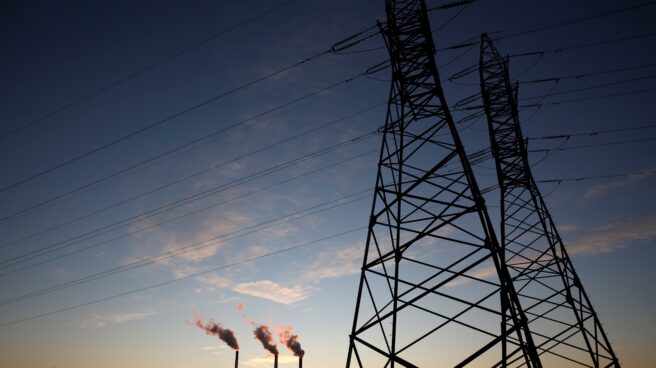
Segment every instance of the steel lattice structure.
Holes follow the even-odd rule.
[[[529,328],[544,365],[558,367],[574,366],[597,367],[620,367],[618,360],[574,268],[532,175],[525,142],[522,136],[517,107],[517,88],[511,85],[507,60],[500,56],[488,35],[483,35],[481,42],[480,70],[481,88],[490,136],[492,151],[496,164],[501,200],[501,243],[506,254],[505,261],[525,314],[529,319]]]
[[[541,367],[540,358],[528,330],[526,318],[519,304],[487,211],[444,97],[435,61],[435,50],[424,2],[420,0],[391,1],[386,2],[387,23],[380,25],[391,59],[393,75],[362,269],[346,367],[445,366],[506,367],[508,361],[516,361],[515,366]]]

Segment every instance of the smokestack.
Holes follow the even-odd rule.
[[[275,354],[274,357],[274,368],[278,368],[278,354]]]
[[[302,368],[303,364],[303,357],[299,357],[299,368]]]
[[[238,367],[239,351],[240,350],[235,350],[235,368],[239,368]]]

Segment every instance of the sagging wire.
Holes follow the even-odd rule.
[[[541,110],[542,106],[542,102],[548,97],[552,96],[556,89],[557,89],[560,79],[557,79],[553,81],[554,83],[549,91],[538,100],[536,104],[537,106],[536,110],[528,117],[524,119],[521,120],[523,125],[524,124],[525,124],[533,119]]]
[[[603,130],[581,133],[573,133],[567,134],[551,135],[539,137],[532,137],[527,139],[534,140],[543,140],[564,139],[568,139],[572,137],[583,136],[595,136],[605,134],[622,132],[656,128],[656,124],[648,124],[650,125],[645,125],[634,127]]]
[[[445,4],[439,7],[435,7],[428,10],[438,10],[451,9],[451,8],[463,6],[456,14],[447,20],[447,21],[437,28],[432,30],[432,33],[443,30],[445,28],[457,18],[465,11],[469,8],[469,7],[475,0],[467,0],[463,1],[458,1],[450,3]]]
[[[565,145],[569,142],[569,137],[562,142],[555,148],[554,149],[538,150],[529,150],[529,152],[545,152],[545,156],[540,159],[534,163],[529,166],[534,167],[542,163],[546,160],[552,156],[557,152],[563,149]]]
[[[459,54],[455,57],[449,61],[445,63],[446,64],[440,66],[441,69],[446,67],[457,61],[466,55],[474,49],[475,45],[471,45],[468,49]]]
[[[578,74],[565,76],[555,77],[547,77],[533,80],[523,81],[518,82],[521,84],[537,84],[549,82],[556,80],[567,80],[574,79],[574,80],[586,78],[592,76],[608,74],[619,72],[635,70],[656,67],[656,63],[652,63],[648,64],[619,68],[609,69],[601,71],[585,73]]]
[[[573,50],[578,49],[591,47],[608,44],[632,40],[656,36],[656,32],[652,32],[648,33],[642,34],[637,35],[614,39],[581,44],[567,47],[549,49],[543,50],[539,50],[515,54],[510,54],[509,57],[512,58],[532,56],[548,54],[553,53],[559,53]]]
[[[515,78],[519,78],[529,72],[543,60],[544,54],[540,54],[540,56],[534,60],[532,64],[531,64],[524,70],[515,76]]]

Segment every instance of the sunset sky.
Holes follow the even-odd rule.
[[[383,0],[139,1],[0,1],[0,277],[0,367],[137,368],[184,368],[230,367],[235,356],[226,344],[195,326],[195,318],[217,322],[234,331],[240,346],[241,367],[270,367],[273,358],[252,335],[256,325],[267,324],[277,340],[281,367],[294,367],[297,359],[278,340],[278,332],[292,327],[305,351],[305,368],[344,367],[366,235],[381,136],[374,133],[384,122],[391,70],[373,67],[389,58],[374,25],[385,17]],[[469,7],[430,12],[443,88],[450,105],[479,92],[477,66],[480,33],[501,37],[495,44],[502,54],[545,53],[510,57],[511,78],[519,81],[520,104],[544,104],[520,109],[534,174],[585,287],[624,367],[653,367],[656,339],[656,195],[656,118],[652,116],[656,76],[656,2],[598,0],[554,1],[476,0]],[[457,124],[468,155],[490,145],[484,119]],[[490,159],[473,167],[481,189],[495,185],[494,163]],[[362,42],[340,52],[326,52],[336,43],[363,30]],[[498,190],[485,195],[491,217],[498,224]],[[469,42],[473,45],[444,51],[440,49]],[[428,7],[443,5],[444,1],[427,0]],[[456,121],[473,112],[456,111]],[[426,356],[427,367],[440,360]],[[645,3],[633,10],[616,10]]]

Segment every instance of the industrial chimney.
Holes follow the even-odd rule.
[[[238,368],[239,350],[235,350],[235,368]]]
[[[301,357],[303,356],[299,357],[299,368],[302,368],[303,364],[303,357]]]
[[[274,354],[274,368],[278,368],[278,354]]]

